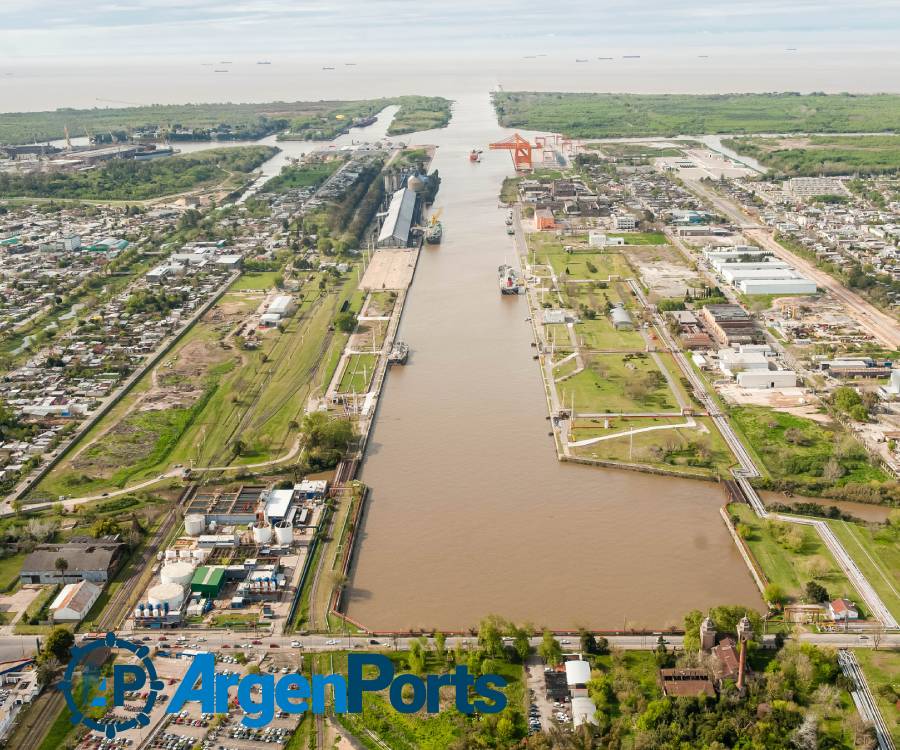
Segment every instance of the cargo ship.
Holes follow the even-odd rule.
[[[500,291],[502,295],[517,295],[519,292],[519,285],[518,276],[516,270],[507,264],[498,267],[498,272]]]
[[[435,221],[429,225],[425,233],[425,241],[430,244],[440,244],[442,237],[442,225],[440,221]]]

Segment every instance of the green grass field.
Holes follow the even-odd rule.
[[[645,354],[624,355],[612,354],[594,354],[585,356],[586,369],[558,385],[558,389],[562,403],[571,404],[574,396],[576,412],[583,413],[680,411],[677,402],[653,360]],[[632,385],[639,381],[643,386]]]
[[[795,536],[792,542],[797,542],[792,549],[777,541],[776,535],[781,526],[774,526],[757,517],[749,506],[742,504],[732,504],[728,506],[730,513],[738,518],[738,530],[770,582],[779,586],[784,594],[798,601],[802,596],[804,585],[811,580],[816,580],[826,588],[831,598],[845,597],[858,603],[859,595],[844,575],[813,527],[794,524],[784,524]],[[818,571],[813,572],[815,565],[821,566],[822,574]]]
[[[11,590],[17,583],[22,563],[27,555],[24,552],[0,558],[0,592],[6,592]]]
[[[260,272],[243,272],[237,280],[229,287],[229,291],[249,291],[268,290],[275,286],[275,280],[281,276],[281,273],[277,271],[264,271]]]
[[[855,562],[875,589],[881,599],[896,618],[900,618],[900,530],[895,527],[877,527],[830,519],[829,524]]]
[[[348,358],[338,389],[342,393],[357,393],[361,394],[367,391],[373,375],[378,358],[376,354],[355,354]]]
[[[887,727],[895,743],[900,747],[900,711],[897,706],[897,701],[900,696],[900,649],[889,650],[883,648],[877,651],[869,649],[858,649],[854,651]]]
[[[680,427],[676,429],[658,430],[623,436],[572,449],[576,456],[652,466],[665,470],[703,477],[722,476],[736,463],[726,443],[709,418],[697,418],[700,428]],[[655,418],[613,419],[607,429],[603,420],[579,418],[572,434],[574,440],[581,440],[662,425],[682,425],[685,418]]]
[[[667,244],[667,240],[664,234],[657,232],[631,232],[627,233],[610,233],[607,237],[616,238],[624,238],[626,245],[663,245]]]

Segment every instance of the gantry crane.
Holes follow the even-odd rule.
[[[503,140],[488,145],[491,150],[509,150],[516,170],[519,171],[529,171],[533,168],[532,159],[532,144],[517,133]]]

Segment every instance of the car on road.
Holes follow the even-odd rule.
[[[370,639],[369,642],[370,645],[381,645],[379,641],[375,639]]]
[[[302,644],[298,641],[295,640],[290,642],[292,643],[290,644],[292,648],[302,648]]]
[[[326,647],[327,646],[333,646],[338,644],[338,641],[334,639],[330,639],[325,642]]]
[[[257,645],[261,645],[262,643],[262,641],[258,640],[254,640],[253,639],[252,644]]]
[[[279,646],[279,644],[273,642],[269,644],[270,649],[271,648],[278,648]]]

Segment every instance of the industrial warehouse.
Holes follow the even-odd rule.
[[[322,516],[327,487],[325,480],[305,480],[287,487],[277,488],[258,485],[242,485],[230,490],[214,492],[193,488],[185,502],[184,533],[158,554],[151,582],[132,612],[134,627],[159,629],[183,626],[216,627],[238,623],[256,625],[267,620],[287,617],[297,587],[310,556],[316,530]]]

